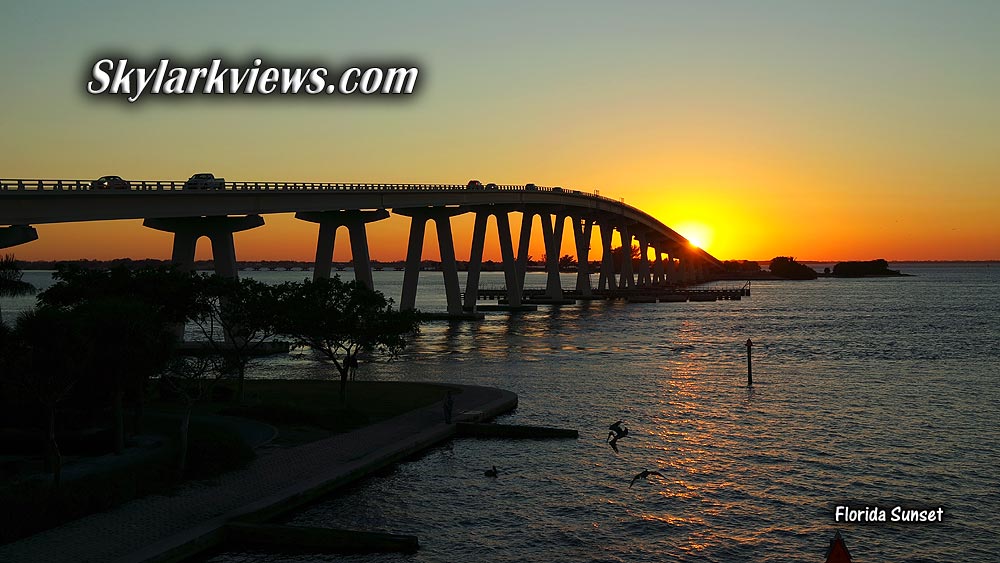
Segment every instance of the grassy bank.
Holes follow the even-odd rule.
[[[340,401],[338,382],[326,380],[252,380],[246,382],[246,395],[242,404],[237,404],[227,398],[234,394],[230,388],[222,388],[217,400],[200,403],[195,408],[195,415],[220,415],[241,417],[266,423],[278,428],[278,442],[284,445],[294,445],[357,429],[442,400],[449,389],[458,390],[444,385],[402,382],[381,382],[365,381],[349,382],[346,400]],[[180,412],[180,406],[163,400],[151,403],[150,408],[166,412]]]

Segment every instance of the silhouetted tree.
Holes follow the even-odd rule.
[[[22,280],[23,273],[13,255],[7,254],[0,258],[0,298],[11,297],[16,297],[33,294],[36,291],[33,285]],[[2,312],[0,309],[0,325],[3,321]]]
[[[769,266],[770,271],[774,274],[783,278],[803,280],[810,279],[816,279],[818,276],[817,272],[808,266],[796,262],[793,257],[786,257],[780,256],[772,259]]]
[[[54,284],[39,294],[38,298],[41,303],[62,307],[73,307],[87,301],[107,297],[128,296],[133,299],[147,304],[158,319],[166,323],[182,323],[201,313],[199,306],[200,276],[193,272],[186,272],[171,266],[133,269],[120,266],[109,269],[86,269],[77,264],[63,264],[57,265],[57,271],[53,274]]]
[[[177,394],[182,401],[184,408],[179,429],[179,448],[177,464],[178,477],[183,478],[186,468],[189,445],[190,423],[194,405],[198,402],[210,396],[215,386],[225,372],[218,356],[210,355],[195,357],[187,356],[175,357],[161,377],[161,383]]]
[[[342,402],[346,397],[346,386],[352,366],[356,366],[359,353],[380,353],[393,357],[406,346],[408,336],[418,330],[420,321],[417,311],[397,311],[392,308],[392,302],[382,294],[354,281],[345,282],[337,276],[330,279],[281,284],[278,291],[283,295],[279,332],[294,339],[296,345],[309,347],[335,367],[340,376],[340,395]]]
[[[238,400],[244,400],[244,385],[246,369],[261,348],[276,334],[279,309],[278,287],[252,279],[235,279],[212,275],[201,279],[199,293],[200,313],[193,318],[201,333],[216,353],[224,360],[227,370],[235,370],[238,381]]]
[[[201,287],[199,274],[182,271],[172,266],[131,269],[122,265],[107,269],[87,269],[76,263],[58,265],[53,277],[56,282],[38,296],[39,303],[69,309],[97,301],[121,299],[126,296],[134,303],[142,303],[146,308],[143,314],[150,322],[150,326],[157,325],[169,326],[179,338],[185,322],[204,314],[199,297]],[[144,395],[141,388],[130,385],[124,389],[130,393],[129,398],[134,399],[134,429],[141,431],[144,406]],[[150,374],[141,372],[136,381],[144,384]],[[116,428],[123,429],[123,425],[116,424]]]
[[[622,246],[612,248],[611,253],[613,263],[616,269],[620,271],[623,263],[622,256]],[[638,245],[633,245],[631,248],[631,258],[634,265],[640,260],[641,252]]]
[[[175,337],[169,326],[156,316],[154,309],[144,302],[127,296],[97,298],[81,303],[72,309],[82,326],[83,349],[77,358],[96,382],[110,394],[113,418],[115,453],[121,453],[124,448],[125,427],[124,420],[124,403],[126,398],[132,399],[135,404],[142,404],[147,382],[165,367],[174,349]]]
[[[58,487],[61,479],[62,458],[57,439],[57,417],[59,405],[68,395],[84,374],[82,367],[78,360],[83,345],[80,337],[82,325],[73,313],[50,307],[44,307],[21,313],[16,322],[15,329],[11,332],[4,329],[0,371],[5,382],[38,402],[42,408],[46,427],[45,454],[46,466],[52,473],[54,487]]]
[[[760,271],[760,265],[756,261],[742,260],[727,260],[723,262],[724,271],[733,272],[756,272]]]
[[[560,257],[557,262],[558,264],[558,269],[562,271],[572,269],[577,266],[577,259],[573,256],[568,254]],[[540,264],[545,265],[547,264],[547,254],[543,253],[540,260]]]

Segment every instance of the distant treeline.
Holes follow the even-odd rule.
[[[722,262],[725,271],[730,272],[759,272],[761,268],[759,263],[755,261],[743,260],[727,260]]]

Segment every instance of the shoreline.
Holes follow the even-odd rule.
[[[261,523],[314,501],[342,487],[457,436],[457,422],[484,422],[517,407],[517,394],[492,387],[454,385],[462,391],[455,395],[455,417],[451,424],[444,424],[441,401],[360,429],[261,456],[245,468],[227,473],[207,482],[192,482],[173,495],[152,495],[134,500],[110,510],[85,517],[0,547],[0,560],[162,562],[183,560],[220,544],[223,540],[223,525],[233,521]]]

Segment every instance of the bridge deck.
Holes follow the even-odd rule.
[[[475,187],[459,184],[303,182],[269,181],[226,181],[220,189],[194,189],[179,180],[130,180],[125,189],[95,188],[88,179],[0,179],[0,225],[29,225],[104,220],[196,217],[341,210],[390,209],[394,212],[418,208],[451,208],[465,212],[489,207],[518,211],[531,207],[553,213],[587,218],[593,221],[599,218],[640,227],[663,242],[684,249],[713,267],[721,267],[721,263],[705,251],[690,245],[687,239],[649,214],[620,200],[578,190],[529,185],[492,185]]]

